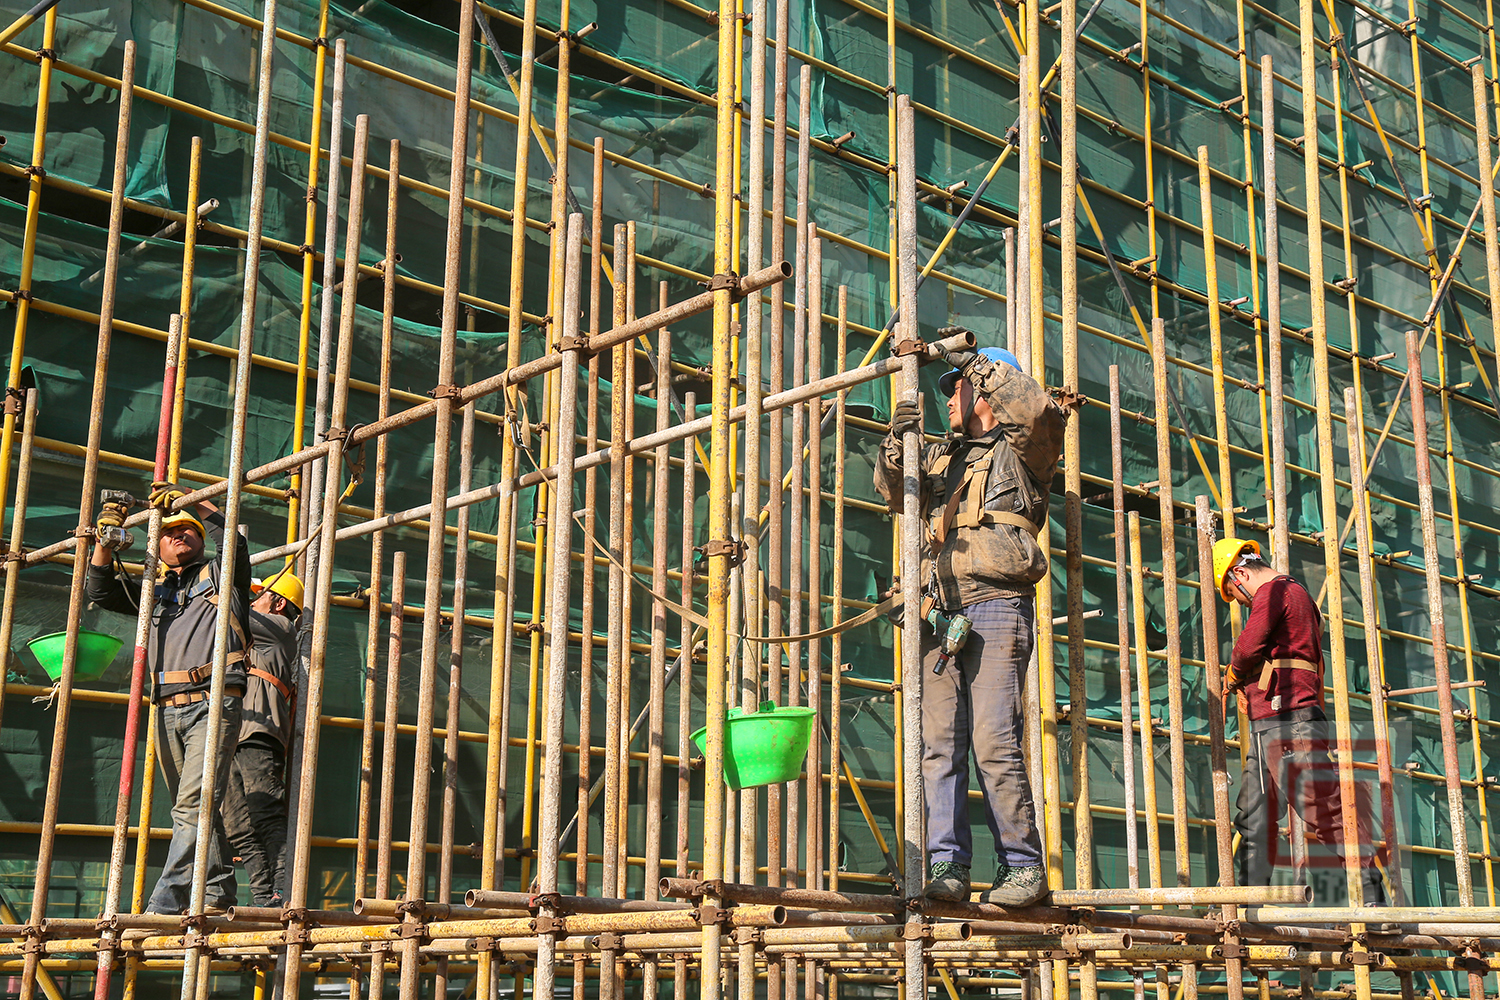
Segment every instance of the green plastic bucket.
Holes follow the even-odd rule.
[[[739,708],[731,709],[726,715],[724,731],[725,744],[723,770],[725,783],[733,790],[792,781],[798,778],[811,741],[815,712],[805,707],[777,707],[773,702],[765,701],[757,712],[746,714]],[[706,753],[706,726],[692,734],[693,742]]]
[[[75,679],[93,679],[99,677],[110,664],[124,643],[123,639],[111,635],[85,630],[79,630],[75,675]],[[57,632],[30,640],[28,647],[54,682],[61,678],[64,663],[66,632]]]

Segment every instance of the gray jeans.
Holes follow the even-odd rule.
[[[1023,681],[1034,642],[1034,608],[1030,596],[983,601],[962,610],[974,622],[968,641],[937,676],[931,673],[939,652],[931,629],[923,625],[922,713],[923,769],[929,861],[972,865],[973,853],[969,814],[969,757],[972,752],[978,771],[986,816],[1001,862],[1016,867],[1042,864],[1042,852],[1024,754]]]
[[[158,756],[168,790],[172,797],[172,835],[165,864],[147,906],[147,912],[176,914],[185,912],[190,904],[202,787],[204,757],[210,734],[208,726],[210,703],[207,699],[187,705],[159,709],[157,732]],[[236,879],[229,859],[221,809],[240,725],[241,697],[224,696],[218,735],[218,757],[213,789],[213,836],[206,846],[207,856],[206,906],[227,907],[236,904]]]

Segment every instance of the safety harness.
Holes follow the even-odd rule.
[[[927,521],[932,534],[934,554],[941,550],[953,528],[976,528],[984,524],[1007,524],[1023,529],[1036,539],[1043,529],[1030,519],[1017,512],[987,509],[985,503],[987,481],[1002,439],[998,439],[988,452],[967,467],[942,509],[930,512]],[[947,475],[954,455],[950,452],[938,457],[927,474],[933,481],[940,481]],[[1022,485],[1018,480],[1016,488],[1020,492]]]
[[[156,586],[157,607],[172,604],[184,607],[201,596],[215,607],[219,606],[219,591],[212,570],[212,563],[206,561],[199,566],[191,584],[171,590],[161,583]],[[153,676],[158,687],[170,684],[198,684],[212,673],[213,661],[185,670],[159,671]],[[243,661],[250,646],[242,624],[237,618],[231,617],[230,626],[241,643],[241,649],[228,651],[226,665]],[[195,702],[207,696],[205,692],[188,692],[165,698],[162,703],[175,706]]]
[[[1258,687],[1262,692],[1269,691],[1274,672],[1279,669],[1308,671],[1313,673],[1317,676],[1320,689],[1323,683],[1323,668],[1321,664],[1316,664],[1300,658],[1281,658],[1265,661],[1258,682]]]

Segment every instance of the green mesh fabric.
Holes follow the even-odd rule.
[[[1125,482],[1157,481],[1150,364],[1127,302],[1099,257],[1105,245],[1123,265],[1156,255],[1163,318],[1182,412],[1217,477],[1211,356],[1202,239],[1196,148],[1208,148],[1221,301],[1266,295],[1248,250],[1265,245],[1261,200],[1226,178],[1260,177],[1258,58],[1270,53],[1284,78],[1297,76],[1296,9],[1284,1],[1246,15],[1252,133],[1247,151],[1240,97],[1236,7],[1176,0],[1148,8],[1152,173],[1148,190],[1142,74],[1138,7],[1102,5],[1079,46],[1079,157],[1098,232],[1080,219],[1080,393],[1106,400],[1109,365],[1120,367],[1125,420]],[[571,80],[570,135],[585,147],[597,137],[632,161],[604,167],[604,232],[633,219],[641,261],[636,311],[653,309],[662,279],[676,300],[712,270],[714,117],[718,46],[704,12],[687,2],[615,4],[573,0],[568,28],[598,22],[581,47],[592,73]],[[251,135],[189,112],[194,105],[245,123],[253,118],[258,33],[209,9],[159,0],[64,0],[55,48],[66,63],[118,76],[126,37],[139,46],[128,196],[181,211],[193,136],[203,138],[203,197],[219,199],[208,221],[243,228],[248,217]],[[788,41],[820,61],[809,97],[813,138],[845,142],[812,155],[810,216],[824,232],[824,311],[849,287],[850,355],[838,359],[827,323],[821,370],[858,362],[890,314],[890,182],[869,164],[889,157],[888,52],[883,10],[850,0],[794,5]],[[1341,155],[1333,106],[1320,107],[1322,242],[1329,282],[1350,280],[1357,297],[1328,294],[1329,346],[1387,359],[1379,372],[1335,356],[1329,375],[1339,416],[1343,387],[1357,384],[1372,436],[1401,392],[1405,338],[1432,298],[1423,239],[1347,71],[1339,77],[1347,184],[1332,167]],[[1499,639],[1495,412],[1464,338],[1472,335],[1493,380],[1494,342],[1476,233],[1423,366],[1454,388],[1444,403],[1429,394],[1442,573],[1454,576],[1452,511],[1463,521],[1468,636],[1456,589],[1444,588],[1456,676],[1493,672]],[[42,401],[26,543],[54,542],[77,524],[78,460],[62,447],[86,441],[96,328],[99,303],[105,233],[103,204],[42,189],[25,360],[38,371]],[[894,87],[918,103],[918,170],[924,183],[971,192],[995,159],[1018,111],[1012,7],[917,0],[895,3]],[[1484,53],[1474,27],[1445,8],[1424,9],[1420,27],[1428,174],[1423,188],[1410,44],[1342,1],[1334,6],[1406,187],[1430,198],[1441,267],[1473,205],[1476,169],[1468,72],[1452,63]],[[349,156],[356,114],[370,115],[370,164],[382,169],[399,138],[403,178],[443,188],[450,174],[451,102],[375,70],[376,65],[444,90],[453,87],[454,33],[379,0],[329,7],[329,36],[346,39],[350,58],[342,142]],[[1326,529],[1318,496],[1313,351],[1300,330],[1311,325],[1303,156],[1283,140],[1278,150],[1288,459],[1294,574],[1318,586],[1323,552],[1306,537]],[[1372,472],[1376,582],[1386,682],[1396,688],[1433,683],[1409,413],[1400,411]],[[181,243],[160,237],[123,259],[103,425],[105,450],[149,461],[156,438],[164,332],[179,292]],[[504,365],[516,127],[501,116],[472,115],[468,193],[498,210],[465,214],[463,291],[480,302],[460,319],[459,380],[482,378]],[[244,256],[232,238],[206,234],[197,255],[183,466],[208,475],[224,474]],[[1087,691],[1067,691],[1066,644],[1057,645],[1058,698],[1103,719],[1120,718],[1113,521],[1100,481],[1111,478],[1105,409],[1084,406],[1083,603],[1104,613],[1085,624]],[[922,334],[962,322],[988,345],[1005,340],[1003,229],[1018,213],[1018,149],[947,251],[918,303]],[[246,460],[252,467],[287,452],[293,437],[302,255],[271,248],[262,253]],[[276,49],[265,232],[295,249],[304,242],[312,109],[315,51],[285,38]],[[1262,396],[1264,337],[1248,318],[1253,298],[1222,316],[1232,494],[1257,539],[1269,521]],[[832,552],[842,546],[845,597],[872,601],[892,582],[890,520],[877,509],[870,473],[878,431],[850,429],[847,527],[839,538],[822,510],[823,590],[833,587]],[[53,76],[45,164],[49,178],[107,188],[119,94],[60,67]],[[63,771],[65,823],[109,823],[120,755],[118,707],[78,702]],[[53,720],[46,707],[11,694],[0,731],[0,764],[7,776],[0,821],[40,820]],[[438,298],[403,287],[391,342],[394,389],[420,397],[437,381]],[[349,837],[360,783],[359,729],[325,727],[314,835]],[[849,687],[842,707],[845,751],[857,776],[892,780],[893,706],[889,694]],[[397,203],[402,276],[442,284],[446,199],[408,186]],[[364,670],[386,663],[366,664],[366,613],[336,607],[324,712],[345,720],[363,715]],[[52,566],[27,572],[8,676],[35,685],[43,675],[23,642],[60,627],[67,605],[67,573]],[[0,162],[30,163],[39,75],[14,56],[0,79]],[[95,914],[105,865],[100,839],[68,836],[62,840],[53,915]],[[1190,871],[1195,885],[1218,879],[1208,752],[1195,742],[1187,759]],[[391,510],[426,502],[431,464],[429,427],[423,423],[391,435],[386,469]],[[1402,843],[1448,847],[1447,807],[1439,783],[1404,777],[1396,790]],[[1443,771],[1433,694],[1394,711],[1398,761],[1429,775]],[[460,718],[466,731],[486,730],[493,641],[485,628],[465,630]],[[25,185],[8,176],[0,190],[0,286],[18,286],[26,221]],[[1193,531],[1175,525],[1183,656],[1203,659]],[[455,841],[476,844],[482,835],[483,744],[461,743]],[[855,678],[892,679],[892,626],[882,620],[845,636],[841,656]],[[1093,729],[1087,759],[1095,804],[1122,804],[1122,746],[1115,730]],[[380,280],[368,279],[357,297],[354,378],[378,378]],[[312,906],[347,906],[354,896],[348,848],[317,847]],[[1402,860],[1414,903],[1453,902],[1451,860],[1420,850]],[[1095,815],[1096,885],[1125,885],[1124,827],[1113,813]],[[1045,252],[1048,382],[1061,382],[1060,259],[1053,231]],[[12,902],[29,892],[33,836],[1,834],[0,891]],[[848,794],[841,811],[846,869],[878,874],[884,865]],[[498,477],[500,440],[494,399],[484,400],[471,453],[476,486]],[[491,52],[477,44],[474,101],[512,116],[518,105]],[[471,547],[465,599],[470,615],[491,614],[494,546],[478,541]],[[368,179],[360,259],[371,264],[384,256],[386,181]],[[527,231],[525,311],[547,314],[547,234]],[[517,587],[523,623],[530,609],[536,494],[521,494]],[[285,501],[253,495],[245,510],[256,550],[285,540]],[[636,474],[632,559],[649,565],[654,512],[645,462]],[[369,582],[368,539],[339,544],[334,593],[351,595]],[[1182,436],[1172,437],[1172,490],[1181,501],[1210,491]],[[530,645],[523,634],[513,649],[511,737],[525,736]],[[523,752],[513,751],[506,774],[506,846],[522,846]],[[675,358],[692,366],[710,361],[707,316],[673,328]],[[931,196],[919,208],[921,258],[935,249],[958,207]],[[1208,734],[1202,670],[1184,666],[1184,726],[1191,737]],[[400,677],[402,722],[415,720],[418,624],[409,620]],[[319,8],[303,0],[282,0],[278,26],[306,40],[318,35]],[[545,223],[552,169],[530,141],[530,213]],[[1300,94],[1283,82],[1276,91],[1276,130],[1284,139],[1301,135]],[[1358,625],[1347,633],[1351,690],[1368,693],[1372,672]],[[889,387],[877,381],[850,394],[854,414],[884,421]],[[1045,145],[1043,221],[1059,218],[1057,148]],[[681,475],[675,472],[668,510],[669,564],[681,562]],[[631,791],[632,845],[650,822],[675,828],[676,796],[653,818]],[[556,70],[537,66],[535,116],[551,129]],[[592,200],[588,152],[569,151],[570,186],[585,209]],[[1151,715],[1167,716],[1167,666],[1158,654],[1150,661]],[[1056,608],[1063,608],[1061,497],[1050,528]],[[100,485],[139,489],[149,471],[105,462]],[[1160,579],[1146,579],[1154,651],[1165,646]],[[603,719],[602,600],[588,698]],[[398,818],[410,807],[410,741],[395,760]],[[577,740],[582,673],[570,673],[564,739]],[[633,659],[630,704],[638,712],[649,696],[647,657]],[[888,839],[896,805],[888,788],[865,788]],[[650,642],[650,598],[632,597],[631,638]],[[373,420],[377,400],[367,384],[351,391],[351,421]],[[425,535],[398,528],[389,540],[421,567]],[[1152,287],[1127,266],[1130,299],[1150,322]],[[1159,566],[1161,527],[1144,501],[1146,561]],[[1341,568],[1346,616],[1361,620],[1354,563]],[[924,372],[930,431],[939,429],[938,365]],[[89,610],[83,625],[128,637],[132,622]],[[1463,778],[1494,763],[1485,744],[1460,754]],[[122,691],[128,682],[128,647],[97,686]],[[309,364],[316,367],[321,266],[315,272]],[[1344,426],[1334,423],[1334,473],[1347,484]],[[605,592],[605,572],[574,578],[574,626],[583,587]],[[562,28],[558,0],[541,0],[537,18],[549,30]],[[494,531],[494,501],[472,508],[475,531]],[[667,696],[666,749],[676,752],[677,697]],[[160,222],[128,215],[130,249]],[[1162,738],[1155,766],[1165,812],[1170,779]],[[702,672],[692,682],[691,727],[703,724]],[[636,430],[654,425],[654,401],[636,397]],[[537,328],[522,328],[522,358],[544,351]],[[1491,718],[1493,697],[1482,688],[1460,697]],[[477,861],[458,858],[455,887],[477,880]],[[1355,699],[1356,736],[1369,737],[1369,704]],[[633,80],[606,59],[648,71],[667,83]],[[524,887],[520,861],[504,862],[505,886]],[[1334,79],[1320,56],[1319,95],[1333,100]],[[1063,729],[1063,798],[1071,800],[1068,737]],[[835,452],[831,433],[820,455],[829,489]],[[1059,51],[1052,26],[1042,33],[1043,65]],[[1470,848],[1486,850],[1471,797]],[[422,580],[413,568],[406,600],[422,601]],[[37,25],[15,40],[31,50],[42,44]],[[0,21],[21,13],[17,0],[0,0]],[[1346,196],[1354,231],[1348,252],[1342,226]],[[693,523],[707,520],[702,475]],[[234,0],[231,9],[257,19],[261,6]],[[792,61],[791,120],[802,97]],[[1159,213],[1152,245],[1143,202]],[[599,434],[609,436],[607,382]],[[369,480],[350,503],[372,504]],[[993,847],[976,828],[976,855]],[[541,385],[527,403],[539,420]],[[601,843],[596,806],[589,843]],[[153,822],[169,821],[159,794]],[[1338,488],[1341,522],[1351,497]]]

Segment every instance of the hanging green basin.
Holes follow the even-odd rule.
[[[762,702],[758,712],[746,714],[739,708],[731,709],[725,719],[723,772],[725,783],[733,790],[792,781],[798,778],[811,741],[815,712],[805,707],[776,707],[772,701]],[[706,753],[706,726],[692,734],[693,742]]]
[[[79,630],[75,674],[75,679],[93,679],[99,677],[111,663],[125,640],[114,636],[86,630]],[[60,680],[63,671],[66,639],[67,632],[57,632],[30,640],[28,647],[54,682]]]

